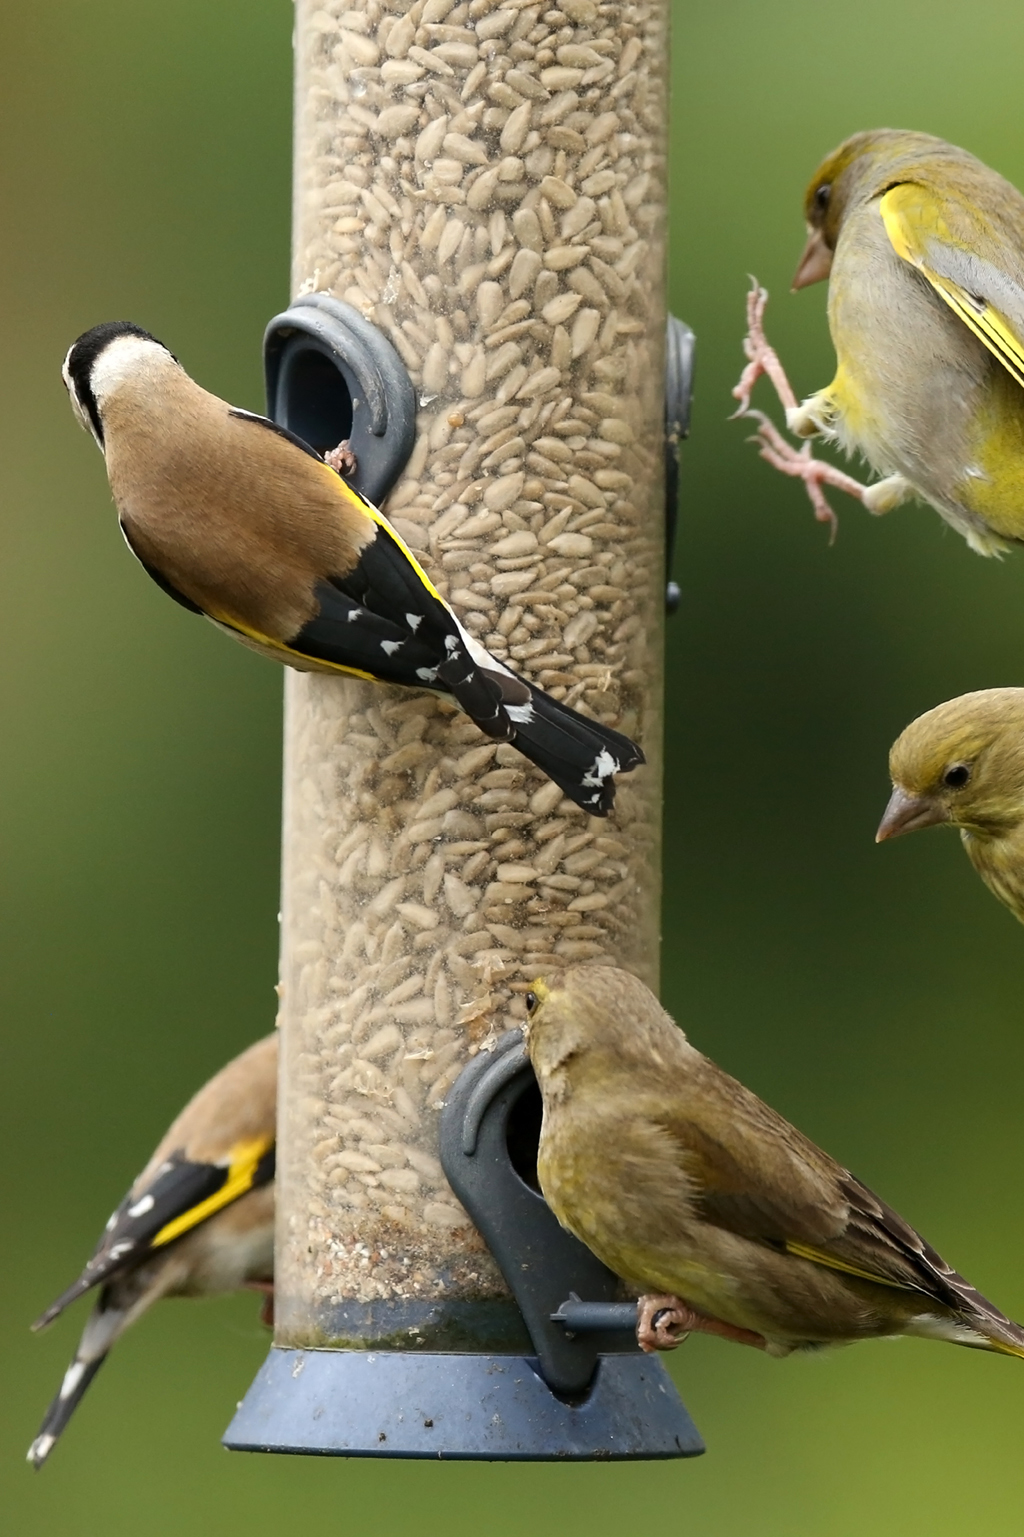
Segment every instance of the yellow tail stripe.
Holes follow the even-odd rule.
[[[1024,1359],[1024,1348],[1012,1346],[990,1335],[986,1335],[985,1338],[993,1350],[997,1352]]]
[[[202,1222],[219,1210],[229,1205],[252,1188],[255,1172],[262,1158],[275,1145],[273,1136],[239,1142],[233,1149],[225,1183],[215,1194],[171,1220],[160,1230],[152,1241],[153,1248],[165,1245]]]

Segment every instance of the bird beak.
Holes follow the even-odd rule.
[[[831,269],[833,254],[825,242],[822,231],[811,229],[792,282],[792,292],[828,278]]]
[[[912,795],[897,786],[893,791],[876,834],[875,843],[880,843],[908,832],[950,821],[948,809],[939,801],[927,795]]]

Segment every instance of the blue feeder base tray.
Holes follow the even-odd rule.
[[[656,1460],[700,1455],[705,1446],[661,1361],[632,1354],[601,1355],[593,1384],[584,1399],[570,1404],[552,1394],[530,1358],[521,1356],[273,1348],[222,1439],[230,1450],[301,1454],[499,1461]]]

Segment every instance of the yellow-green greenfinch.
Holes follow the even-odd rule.
[[[209,1295],[249,1287],[267,1293],[266,1313],[273,1288],[274,1176],[278,1040],[276,1032],[243,1052],[210,1080],[178,1115],[146,1166],[108,1222],[99,1244],[79,1277],[32,1326],[38,1330],[48,1325],[72,1302],[95,1286],[102,1287],[72,1362],[28,1452],[28,1459],[37,1469],[45,1462],[114,1343],[146,1310],[163,1297]]]
[[[857,495],[872,512],[881,514],[913,495],[929,503],[981,554],[992,554],[1024,540],[1024,197],[1009,182],[966,151],[927,134],[883,128],[855,134],[828,156],[810,181],[803,204],[810,235],[793,281],[796,289],[829,277],[828,316],[838,367],[832,383],[800,404],[780,389],[789,429],[801,438],[818,434],[865,458],[881,480],[867,488],[786,445],[770,424],[758,434],[764,456],[788,473],[801,476],[824,505],[820,487],[827,483]],[[743,410],[758,373],[768,373],[778,387],[781,367],[765,341],[756,296],[752,301],[747,369],[736,392]]]
[[[963,1280],[897,1213],[748,1090],[697,1051],[643,983],[619,969],[589,965],[535,982],[528,997],[527,1044],[544,1102],[537,1171],[542,1192],[559,1221],[617,1274],[644,1291],[666,1294],[642,1298],[638,1339],[645,1348],[670,1348],[677,1330],[700,1329],[759,1346],[772,1355],[875,1337],[914,1335],[1024,1357],[1024,1332]]]
[[[997,688],[968,693],[935,707],[910,723],[892,746],[889,761],[893,792],[876,835],[878,843],[920,828],[946,823],[958,828],[969,859],[992,893],[1024,923],[1024,688]]]

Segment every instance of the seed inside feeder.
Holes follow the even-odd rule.
[[[415,1344],[435,1342],[438,1307],[507,1298],[500,1274],[446,1183],[437,1160],[438,1109],[465,1062],[526,1013],[521,999],[536,973],[590,960],[623,966],[656,986],[658,947],[663,544],[663,231],[667,46],[664,6],[565,0],[554,6],[418,0],[403,14],[377,0],[298,0],[299,133],[294,289],[341,297],[383,330],[405,361],[420,400],[417,448],[384,509],[467,627],[497,656],[555,696],[640,741],[649,763],[618,783],[613,816],[592,820],[510,746],[488,743],[465,717],[437,697],[317,675],[288,675],[282,957],[284,1045],[276,1343],[288,1345],[356,1343],[376,1303],[421,1305]]]

